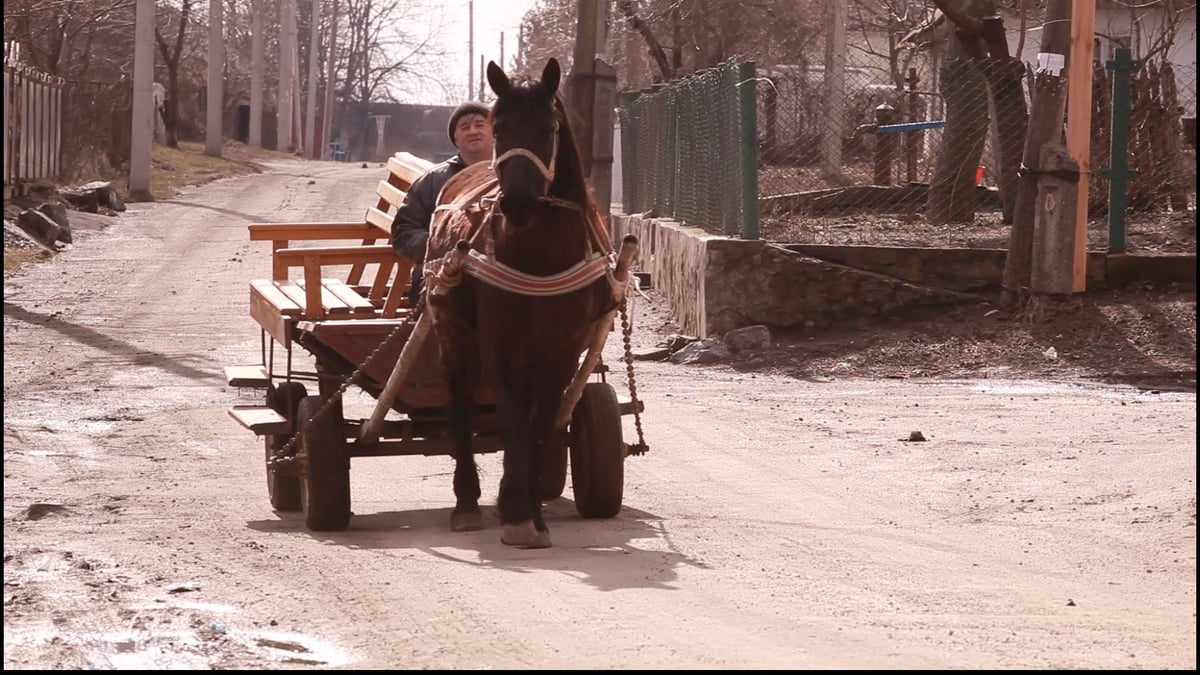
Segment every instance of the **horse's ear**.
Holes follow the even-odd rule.
[[[487,68],[487,78],[490,86],[493,91],[498,97],[502,97],[511,87],[511,82],[509,78],[499,66],[493,61],[489,61]]]
[[[545,66],[541,78],[541,82],[543,86],[552,97],[556,91],[557,92],[561,77],[561,69],[559,63],[554,57],[550,57]]]

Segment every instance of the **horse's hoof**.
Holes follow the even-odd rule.
[[[474,531],[484,529],[482,513],[479,509],[474,510],[454,511],[451,516],[451,531],[456,532]]]
[[[504,544],[521,548],[549,548],[551,544],[548,531],[538,531],[532,521],[527,521],[517,524],[502,524],[501,540]]]

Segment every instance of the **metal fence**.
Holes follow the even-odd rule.
[[[3,100],[4,133],[3,150],[4,184],[13,186],[38,180],[57,178],[60,174],[61,127],[63,80],[17,63],[7,52],[4,65]]]
[[[736,84],[753,79],[758,205],[762,210],[764,239],[786,240],[813,219],[877,217],[902,221],[931,220],[931,186],[970,196],[967,213],[946,214],[951,222],[984,222],[998,226],[1010,216],[1016,171],[1001,171],[1001,165],[1020,165],[1025,129],[999,122],[988,91],[1000,69],[1009,69],[1011,89],[997,98],[1001,106],[1022,102],[1029,111],[1034,72],[1021,62],[961,59],[909,69],[901,87],[890,81],[887,70],[849,67],[828,84],[821,66],[777,66],[757,71],[752,79],[725,67],[624,97],[621,106],[623,195],[626,212],[654,211],[720,233],[735,234],[743,175],[737,139],[741,121],[750,117],[738,111]],[[1196,70],[1159,62],[1141,64],[1133,73],[1128,162],[1137,175],[1128,184],[1131,228],[1140,215],[1194,209],[1196,189],[1194,138]],[[1113,79],[1111,64],[1097,62],[1094,72],[1089,217],[1104,218],[1108,208]],[[947,139],[947,121],[958,138]],[[1005,179],[1011,191],[998,189]]]
[[[618,112],[621,129],[621,193],[625,213],[651,212],[725,234],[757,239],[757,174],[754,169],[756,157],[754,144],[755,112],[753,101],[754,65],[730,60],[719,66],[653,89],[624,94]]]

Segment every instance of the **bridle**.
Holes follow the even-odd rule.
[[[511,148],[499,156],[495,156],[495,149],[493,149],[493,158],[490,166],[499,178],[499,168],[501,163],[515,157],[523,157],[531,161],[543,176],[546,182],[545,190],[548,191],[554,179],[559,137],[559,122],[556,116],[553,127],[552,139],[552,148],[548,165],[535,153],[525,148]],[[545,195],[542,199],[548,199]]]

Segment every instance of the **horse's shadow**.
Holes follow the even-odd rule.
[[[486,529],[470,532],[452,532],[449,528],[451,508],[383,512],[353,516],[347,530],[336,532],[308,532],[311,536],[324,542],[354,549],[410,549],[422,551],[439,559],[473,566],[497,568],[519,573],[541,570],[562,572],[604,591],[631,588],[674,589],[679,565],[706,567],[704,563],[678,551],[659,516],[625,506],[616,518],[596,520],[578,517],[571,499],[562,498],[546,502],[544,512],[553,542],[550,549],[525,550],[504,545],[499,541],[500,525],[494,505],[483,505]],[[280,520],[251,521],[249,527],[263,531],[305,530],[300,514],[280,514]]]

